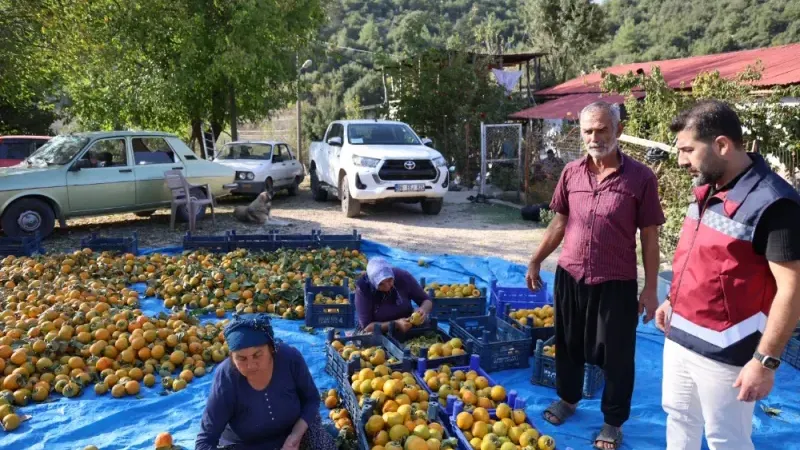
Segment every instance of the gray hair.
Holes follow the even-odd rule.
[[[615,130],[621,122],[620,110],[618,105],[609,103],[604,101],[597,101],[588,105],[582,109],[579,117],[583,117],[584,113],[603,111],[609,114],[611,118],[612,122],[612,126]]]

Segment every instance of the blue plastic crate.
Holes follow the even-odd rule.
[[[130,236],[116,238],[104,237],[100,237],[95,233],[81,239],[81,248],[88,248],[96,252],[105,252],[105,251],[136,254],[138,253],[138,233],[135,232]]]
[[[401,350],[396,346],[384,335],[378,326],[372,333],[349,336],[336,335],[336,329],[328,329],[326,349],[326,372],[336,379],[340,385],[349,384],[353,374],[362,369],[360,359],[345,361],[341,355],[330,345],[335,339],[346,345],[352,343],[362,349],[379,346],[385,350],[387,362],[390,357],[394,357],[400,361],[395,364],[384,364],[393,370],[411,371],[410,352]]]
[[[359,450],[369,450],[371,449],[365,428],[368,420],[376,406],[375,400],[370,398],[365,400],[363,405],[360,410],[358,416],[358,420],[354,421]],[[429,405],[427,413],[429,423],[439,423],[443,429],[443,441],[450,438],[455,437],[451,432],[448,424],[443,423],[446,418],[441,412],[438,402],[438,396],[435,398],[432,397],[429,401]]]
[[[553,326],[547,327],[535,327],[531,324],[523,325],[517,320],[510,318],[509,315],[513,310],[540,308],[547,305],[553,306],[553,298],[549,294],[547,290],[547,283],[543,284],[542,288],[535,292],[531,292],[527,287],[503,287],[497,286],[497,280],[492,280],[490,287],[491,299],[491,303],[496,309],[497,315],[515,328],[522,330],[531,336],[531,353],[532,355],[537,340],[545,340],[553,336],[555,331]]]
[[[337,328],[354,328],[355,324],[355,294],[349,290],[349,279],[344,279],[342,286],[314,286],[310,277],[305,280],[304,292],[305,304],[305,322],[307,327],[320,328],[330,327]],[[342,296],[348,300],[349,304],[313,304],[317,294],[329,295],[331,297]]]
[[[320,248],[319,234],[322,233],[318,230],[312,230],[310,235],[286,234],[279,234],[275,231],[271,231],[277,244],[277,248],[304,249],[316,249]]]
[[[0,255],[5,256],[15,256],[19,257],[24,256],[31,256],[37,253],[43,253],[41,246],[41,236],[38,231],[32,236],[26,236],[17,238],[13,237],[0,237]]]
[[[479,355],[470,355],[468,365],[461,365],[457,366],[451,365],[445,361],[441,361],[438,359],[431,360],[421,359],[418,362],[417,368],[414,374],[419,384],[430,394],[435,394],[427,385],[424,380],[424,375],[427,370],[433,369],[438,370],[439,367],[446,364],[450,367],[451,373],[460,370],[466,372],[475,371],[478,375],[487,378],[489,388],[498,384],[490,377],[490,375],[480,367],[480,359]],[[461,400],[455,395],[449,395],[446,401],[446,405],[443,410],[448,416],[452,414],[455,403]],[[507,398],[502,401],[510,405],[513,404],[518,394],[514,389],[507,393]],[[496,409],[488,409],[489,413],[492,414]]]
[[[203,249],[215,253],[226,253],[230,251],[230,232],[226,232],[224,235],[206,236],[193,236],[191,232],[187,232],[184,237],[183,242],[183,250],[198,250]]]
[[[351,235],[325,235],[320,232],[317,235],[321,248],[339,249],[360,250],[361,248],[361,235],[354,229]]]
[[[792,337],[787,344],[782,354],[781,359],[788,364],[795,368],[800,369],[800,327],[797,327]]]
[[[458,440],[458,446],[459,450],[472,450],[472,447],[463,432],[457,427],[457,417],[464,409],[464,405],[462,401],[457,401],[454,406],[453,410],[449,415],[452,432]],[[512,404],[508,404],[514,409],[518,409],[525,410],[526,405],[523,399],[516,397]],[[526,414],[525,422],[532,428],[538,431],[528,416]],[[495,409],[489,412],[490,419],[497,420],[498,418]]]
[[[476,287],[481,293],[480,297],[451,297],[453,298],[443,297],[435,298],[434,289],[429,289],[428,293],[433,303],[433,307],[430,316],[441,321],[448,321],[454,318],[479,316],[486,313],[487,303],[487,293],[485,288],[480,288]],[[426,284],[426,278],[420,278],[420,285],[424,287]],[[474,277],[469,278],[469,284],[475,285],[476,281]]]
[[[267,234],[253,235],[238,235],[235,230],[231,230],[229,237],[229,252],[238,249],[245,249],[256,252],[260,251],[265,252],[271,252],[277,250],[279,246],[275,239],[275,235],[271,233]]]
[[[556,371],[555,358],[544,354],[544,347],[554,345],[556,337],[552,337],[545,341],[541,340],[537,341],[534,359],[534,365],[531,383],[556,388]],[[604,372],[600,367],[586,363],[584,369],[583,398],[593,398],[604,384]]]
[[[424,326],[412,327],[408,332],[404,332],[395,327],[393,321],[389,325],[389,330],[388,337],[395,345],[404,350],[406,342],[421,336],[432,334],[437,334],[444,344],[453,338],[440,328],[436,319],[430,319]],[[462,355],[448,356],[434,359],[441,364],[464,366],[469,364],[469,355],[468,352]],[[421,348],[418,356],[411,354],[414,369],[418,367],[418,360],[428,358],[428,347]]]
[[[450,334],[455,337],[459,337],[467,346],[472,354],[479,354],[482,367],[488,372],[512,369],[526,368],[530,366],[529,360],[532,343],[528,334],[513,327],[495,315],[492,307],[490,310],[489,315],[450,319]]]

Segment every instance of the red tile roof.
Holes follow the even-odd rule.
[[[590,93],[591,94],[582,94],[566,95],[539,105],[520,111],[509,116],[510,119],[522,120],[535,119],[572,119],[577,120],[582,109],[586,106],[598,100],[603,100],[610,103],[624,103],[624,97],[620,95],[606,95]]]
[[[649,74],[653,65],[659,66],[666,81],[671,88],[689,87],[698,74],[717,70],[723,78],[732,78],[760,60],[764,69],[760,80],[753,82],[755,86],[766,87],[782,85],[800,84],[800,43],[782,46],[678,59],[628,64],[608,68],[606,71],[618,75],[635,72],[640,68]],[[601,75],[598,71],[537,92],[536,95],[562,95],[600,92]]]

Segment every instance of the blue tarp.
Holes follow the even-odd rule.
[[[192,449],[212,378],[210,374],[193,382],[183,391],[162,396],[159,382],[151,389],[143,388],[141,398],[114,399],[109,396],[97,397],[90,388],[75,400],[56,397],[55,401],[27,406],[20,411],[33,417],[12,433],[0,433],[0,450],[51,449],[79,450],[88,445],[95,445],[102,449],[150,449],[157,434],[163,430],[172,433],[176,444]],[[665,448],[665,415],[660,405],[663,335],[650,324],[639,326],[637,344],[636,380],[631,417],[624,427],[625,437],[623,448],[641,450]],[[494,277],[503,286],[524,286],[525,267],[499,259],[442,255],[421,255],[404,252],[365,240],[361,248],[368,256],[385,255],[395,264],[431,281],[462,284],[469,276],[474,276],[480,286],[487,286]],[[592,438],[603,421],[599,399],[583,400],[577,414],[567,423],[557,428],[541,420],[541,411],[556,397],[553,389],[530,384],[531,368],[491,373],[492,378],[526,399],[528,413],[541,432],[554,436],[559,449],[592,449]],[[796,431],[800,423],[800,372],[785,365],[777,372],[775,389],[765,402],[758,402],[753,423],[755,447],[759,449],[800,449]],[[324,372],[324,333],[320,329],[314,336],[300,331],[301,322],[275,319],[276,335],[308,356],[307,363],[320,389],[335,388],[335,381]],[[149,315],[165,310],[158,299],[145,299],[141,307]],[[781,410],[777,417],[769,417],[761,406]],[[543,274],[544,280],[552,287],[552,274]],[[419,267],[418,260],[426,259],[428,267]],[[321,406],[322,417],[327,417],[327,410]]]

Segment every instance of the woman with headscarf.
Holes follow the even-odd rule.
[[[196,441],[196,450],[215,450],[221,447],[236,450],[335,450],[335,439],[323,428],[319,414],[320,396],[309,370],[301,354],[297,349],[275,340],[269,317],[265,314],[236,315],[224,330],[224,337],[232,354],[214,370],[213,382]]]
[[[412,325],[409,318],[415,311],[412,305],[412,301],[418,306],[416,311],[422,315],[423,321],[427,319],[433,307],[433,303],[423,288],[411,274],[404,270],[390,265],[384,258],[373,258],[368,262],[366,272],[356,282],[355,304],[359,329],[365,332],[372,332],[375,326],[380,326],[382,331],[387,332],[392,321],[397,327],[404,332],[408,331]]]

